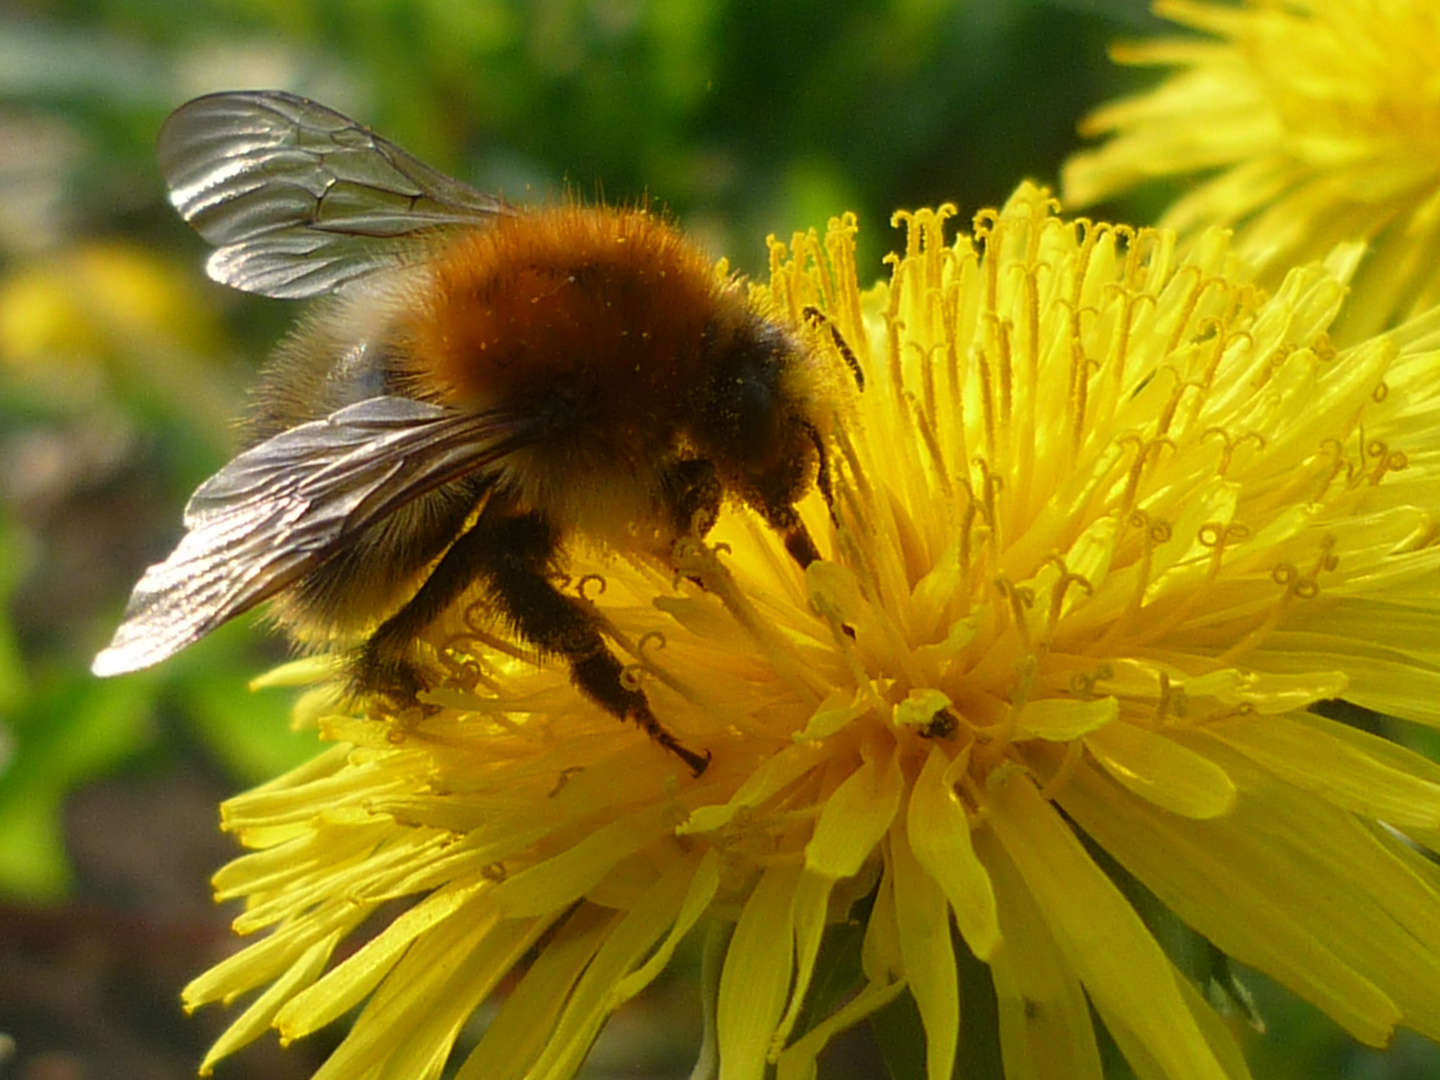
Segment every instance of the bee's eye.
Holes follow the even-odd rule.
[[[742,355],[729,365],[712,381],[702,408],[698,434],[703,454],[753,476],[768,475],[776,466],[783,451],[782,410],[778,385],[779,370],[771,358]]]
[[[780,411],[773,388],[761,378],[741,376],[734,381],[732,398],[727,407],[733,426],[730,432],[734,452],[747,471],[757,475],[766,474],[774,468],[780,451],[781,439]]]
[[[697,434],[706,454],[754,477],[770,475],[781,463],[788,440],[786,395],[783,388],[786,372],[797,362],[790,342],[776,326],[758,318],[733,337],[715,342],[711,363],[713,374],[701,407]]]

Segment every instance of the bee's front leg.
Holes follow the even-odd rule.
[[[710,759],[686,748],[656,719],[643,692],[624,685],[623,666],[603,639],[600,621],[581,603],[556,588],[559,535],[553,525],[539,512],[515,514],[496,501],[487,505],[471,528],[455,541],[411,600],[381,625],[362,648],[353,668],[354,685],[361,691],[411,703],[425,686],[414,660],[413,643],[478,581],[487,587],[491,606],[521,639],[545,653],[560,656],[570,664],[572,680],[581,691],[617,718],[634,722],[663,747],[679,756],[698,776]]]

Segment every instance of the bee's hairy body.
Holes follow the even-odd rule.
[[[563,205],[519,211],[434,174],[378,137],[357,162],[403,191],[386,168],[416,181],[460,227],[411,228],[407,211],[393,211],[400,242],[385,246],[363,236],[327,261],[306,262],[292,253],[298,243],[340,246],[353,238],[323,218],[323,198],[307,216],[282,206],[262,231],[246,216],[253,187],[228,188],[238,134],[212,145],[203,122],[239,114],[246,153],[265,166],[271,145],[252,138],[257,114],[288,145],[295,133],[344,131],[345,118],[287,94],[265,93],[200,99],[172,117],[175,164],[167,168],[177,205],[219,248],[211,276],[268,295],[326,296],[277,351],[259,386],[248,432],[252,446],[198,491],[186,515],[190,532],[170,560],[149,570],[97,672],[108,674],[154,663],[261,599],[272,600],[271,615],[307,646],[352,648],[351,684],[359,699],[402,707],[430,685],[416,642],[440,617],[473,588],[524,643],[568,661],[576,686],[612,714],[634,721],[698,772],[709,759],[679,744],[654,716],[644,693],[628,683],[591,607],[562,590],[564,544],[576,535],[602,547],[668,561],[679,538],[704,534],[726,500],[760,512],[802,566],[817,554],[794,506],[824,474],[823,437],[815,419],[819,377],[797,336],[751,309],[742,282],[717,275],[708,257],[662,218],[643,210]]]

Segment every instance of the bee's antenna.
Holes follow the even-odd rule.
[[[817,450],[818,459],[816,485],[826,503],[832,523],[839,525],[834,508],[834,494],[827,453],[821,434],[813,423],[805,420],[802,425]]]
[[[858,390],[863,391],[865,387],[865,374],[855,354],[836,325],[816,306],[806,306],[801,313],[809,325],[816,326],[824,326],[829,330],[833,343],[852,372]]]

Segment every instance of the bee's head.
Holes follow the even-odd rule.
[[[797,523],[794,504],[806,494],[816,478],[817,459],[824,456],[820,436],[812,416],[815,410],[810,363],[800,343],[780,326],[753,315],[734,332],[715,342],[709,381],[699,405],[695,436],[698,451],[712,462],[724,488],[761,512],[772,526],[784,530]]]

